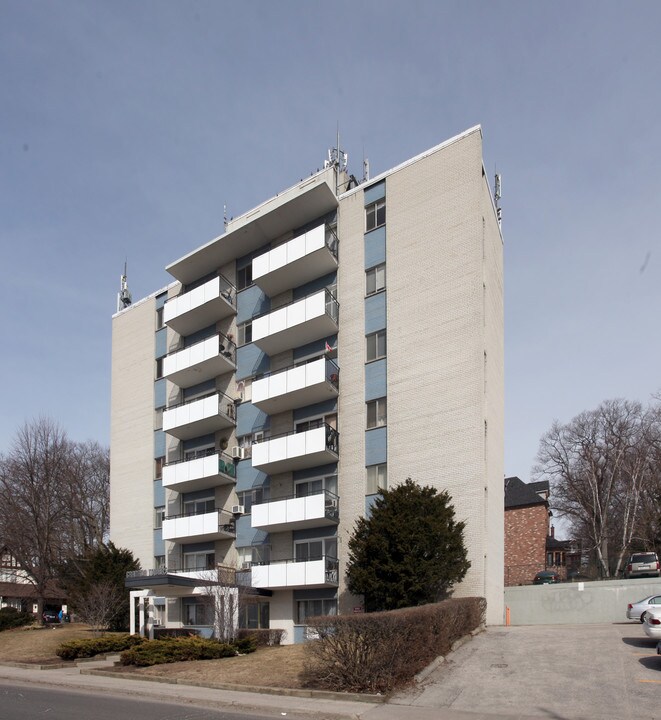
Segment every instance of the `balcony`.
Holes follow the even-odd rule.
[[[253,280],[268,296],[272,297],[292,287],[298,287],[310,281],[323,276],[337,269],[338,261],[338,241],[334,232],[327,226],[321,225],[255,258],[252,266]]]
[[[329,358],[320,358],[305,364],[289,368],[256,380],[252,384],[252,403],[267,414],[274,414],[298,407],[302,407],[337,397],[339,390],[339,367]]]
[[[320,427],[297,433],[291,433],[271,438],[263,442],[252,444],[252,466],[268,474],[273,474],[307,468],[330,463],[337,462],[339,450],[339,433],[333,428],[325,424]]]
[[[338,562],[336,558],[325,556],[319,559],[303,561],[288,560],[281,562],[273,562],[267,565],[253,565],[251,575],[251,587],[256,588],[266,588],[270,589],[285,588],[330,588],[338,586]]]
[[[178,461],[165,465],[163,469],[162,481],[163,487],[181,492],[190,492],[233,483],[236,481],[236,465],[230,456],[212,449],[190,455],[183,460]]]
[[[235,370],[236,354],[236,346],[233,341],[222,334],[217,334],[166,356],[163,362],[163,374],[170,381],[182,388],[186,388]]]
[[[167,301],[164,308],[164,323],[181,335],[187,335],[209,326],[229,316],[236,314],[236,287],[220,275],[191,290],[183,293]]]
[[[274,355],[288,349],[300,346],[327,336],[336,334],[338,330],[339,304],[331,292],[325,289],[263,315],[254,318],[252,322],[252,341],[268,355]]]
[[[234,516],[223,510],[217,509],[212,511],[198,514],[189,514],[170,516],[163,520],[162,531],[163,540],[190,543],[226,539],[234,539],[236,535]]]
[[[200,398],[196,398],[168,408],[163,414],[163,430],[172,436],[182,440],[189,439],[235,426],[235,407],[233,399],[223,393],[215,392]]]
[[[161,566],[162,567],[126,572],[125,587],[130,590],[143,589],[150,589],[156,594],[165,595],[169,597],[185,596],[190,595],[195,587],[213,584],[215,573],[214,568],[184,569]]]
[[[279,499],[256,505],[252,504],[251,517],[251,524],[253,528],[257,528],[270,532],[277,532],[309,528],[333,525],[337,524],[339,520],[337,495],[328,491],[316,494],[302,497]]]

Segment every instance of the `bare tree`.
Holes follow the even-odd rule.
[[[610,576],[612,567],[617,573],[635,534],[640,518],[642,499],[653,478],[653,468],[650,438],[653,433],[652,410],[644,409],[639,403],[622,400],[604,401],[596,410],[583,412],[566,424],[555,422],[552,427],[541,439],[535,475],[539,478],[548,478],[552,486],[553,507],[570,520],[574,529],[585,536],[596,553],[598,563],[604,576]],[[611,553],[616,561],[611,563]]]
[[[0,458],[0,538],[29,576],[36,591],[39,617],[43,616],[43,603],[49,584],[56,576],[58,567],[63,561],[102,539],[107,527],[108,506],[107,475],[107,452],[93,443],[77,444],[70,441],[62,428],[51,419],[41,418],[21,427],[17,432],[9,451]]]
[[[117,612],[117,607],[123,602],[126,594],[125,590],[109,580],[105,580],[94,583],[88,587],[85,593],[77,598],[76,605],[76,615],[81,621],[90,625],[96,635],[108,629]]]
[[[234,568],[229,566],[217,565],[215,569],[207,571],[205,575],[206,584],[204,594],[208,606],[212,614],[214,629],[214,637],[228,643],[236,637],[239,621],[239,613],[246,591],[241,581],[241,574]]]

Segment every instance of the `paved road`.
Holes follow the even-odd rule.
[[[258,715],[223,711],[155,701],[104,695],[98,695],[87,692],[38,687],[33,685],[16,685],[0,680],[0,717],[4,720],[33,720],[44,717],[53,720],[117,720],[121,718],[129,720],[265,720],[273,718],[273,711]]]

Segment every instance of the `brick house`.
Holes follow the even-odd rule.
[[[514,476],[505,479],[504,560],[504,586],[532,584],[535,574],[546,568],[547,539],[549,530],[549,483],[545,481],[525,484],[520,478]]]

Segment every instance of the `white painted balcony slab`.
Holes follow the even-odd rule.
[[[251,524],[253,528],[259,528],[271,532],[277,532],[300,529],[336,525],[338,521],[337,506],[337,497],[321,493],[305,497],[276,500],[252,506],[251,515]]]
[[[166,356],[163,361],[163,373],[166,378],[180,387],[186,388],[235,370],[234,355],[234,347],[223,337],[219,335],[215,335],[195,344]]]
[[[164,540],[183,542],[198,542],[221,539],[235,538],[235,531],[229,523],[229,517],[224,517],[218,509],[212,512],[164,519],[162,527],[162,535]]]
[[[162,476],[163,487],[181,492],[190,492],[214,487],[235,482],[236,478],[236,467],[229,456],[222,456],[219,452],[207,456],[170,464],[164,466]]]
[[[274,414],[298,407],[302,407],[337,397],[338,393],[339,372],[337,366],[331,361],[325,358],[321,358],[312,362],[285,370],[254,381],[252,385],[252,403],[261,410],[269,414]]]
[[[218,393],[168,409],[163,414],[163,430],[174,437],[183,440],[192,438],[218,431],[235,425],[235,410],[233,401],[228,397]]]
[[[338,327],[338,303],[325,289],[254,319],[252,323],[252,338],[256,345],[270,356],[337,333]]]
[[[259,469],[268,474],[297,470],[334,462],[338,460],[337,435],[333,441],[327,443],[329,427],[320,427],[305,432],[289,434],[253,444],[252,449],[252,466]]]
[[[337,239],[330,229],[321,225],[255,258],[252,265],[252,274],[254,282],[268,295],[272,297],[292,287],[298,287],[310,281],[323,276],[337,269]]]
[[[338,587],[338,572],[337,561],[326,558],[300,562],[291,561],[279,563],[275,562],[268,565],[256,565],[252,567],[251,582],[253,588],[311,588]]]
[[[166,325],[182,335],[188,335],[236,313],[236,294],[224,279],[220,277],[215,277],[200,286],[167,301],[164,308],[164,321]]]

